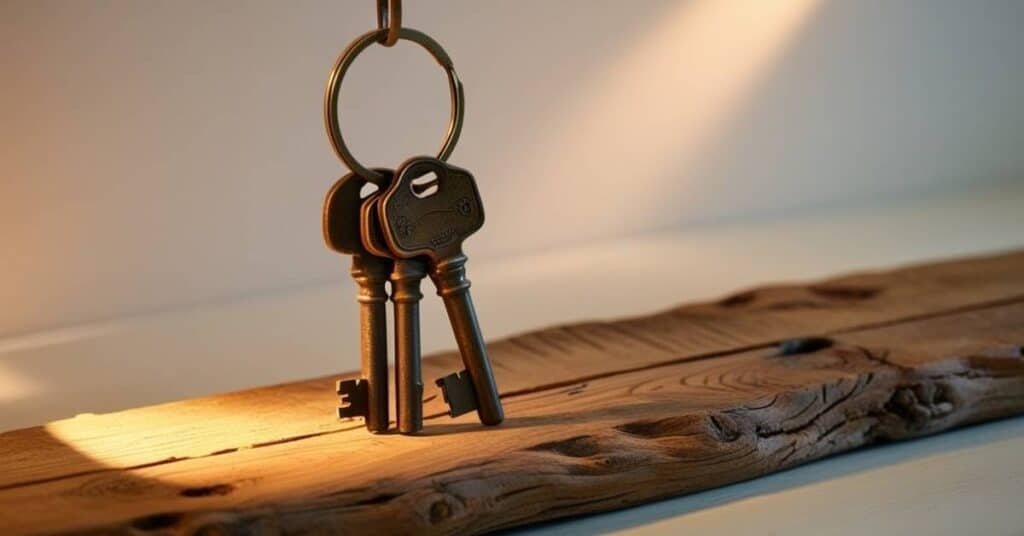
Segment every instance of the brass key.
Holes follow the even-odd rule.
[[[439,380],[452,417],[476,409],[483,424],[496,425],[503,421],[503,411],[486,349],[469,291],[470,283],[465,276],[466,257],[462,251],[462,242],[484,224],[484,213],[475,181],[469,172],[430,157],[417,157],[406,161],[396,172],[394,179],[380,199],[380,219],[384,237],[392,253],[399,258],[427,257],[430,276],[444,301],[466,371]],[[438,178],[432,183],[422,185],[415,180],[432,172]]]
[[[360,319],[361,379],[339,381],[336,388],[343,404],[337,408],[339,418],[364,416],[367,429],[376,433],[385,432],[389,427],[388,375],[385,304],[387,300],[385,284],[392,269],[392,261],[388,258],[372,255],[362,245],[360,226],[361,190],[367,182],[353,172],[337,181],[327,194],[324,205],[322,225],[324,237],[329,249],[352,256],[351,274],[358,286],[357,300],[360,305]],[[377,170],[388,174],[391,170]]]
[[[392,287],[391,298],[394,310],[396,403],[398,428],[401,433],[410,434],[420,431],[423,426],[423,415],[422,404],[423,392],[421,360],[419,304],[423,296],[420,290],[420,282],[426,275],[426,262],[420,258],[406,259],[395,257],[390,278]],[[380,223],[378,205],[380,197],[378,193],[374,193],[363,202],[360,213],[360,225],[364,247],[373,254],[383,257],[394,257],[384,238]]]

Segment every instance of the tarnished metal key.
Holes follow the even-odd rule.
[[[385,306],[387,299],[385,285],[392,270],[392,261],[388,258],[372,255],[363,247],[360,230],[361,191],[366,182],[356,174],[349,174],[338,180],[326,196],[323,213],[323,233],[329,249],[352,256],[351,274],[358,287],[357,300],[360,306],[361,379],[339,381],[336,388],[342,403],[338,408],[338,417],[365,417],[366,427],[372,432],[385,432],[389,425],[388,374]],[[376,170],[381,172],[391,173],[390,170]]]
[[[392,288],[391,294],[394,310],[395,372],[397,421],[400,433],[411,434],[420,431],[423,426],[423,413],[422,406],[423,390],[421,362],[419,303],[423,296],[420,290],[420,282],[426,275],[426,260],[420,258],[404,259],[393,255],[384,238],[380,223],[378,207],[380,196],[375,192],[363,202],[360,214],[360,225],[364,247],[374,255],[393,257],[393,269],[390,276]]]
[[[396,172],[394,180],[379,200],[381,228],[390,250],[398,258],[427,257],[429,274],[445,304],[460,352],[468,373],[468,382],[465,372],[438,380],[453,416],[476,409],[483,424],[494,425],[503,421],[503,411],[487,352],[469,292],[470,282],[465,276],[466,257],[462,251],[462,241],[483,226],[484,213],[475,181],[469,172],[430,157],[417,157],[406,161]],[[437,176],[433,182],[424,183],[421,178],[432,173]]]

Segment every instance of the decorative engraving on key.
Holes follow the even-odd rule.
[[[381,226],[389,247],[397,256],[404,257],[426,256],[436,263],[462,255],[462,242],[484,225],[484,213],[475,181],[469,172],[429,157],[418,157],[405,162],[396,173],[396,179],[381,197]],[[437,174],[437,190],[433,195],[419,198],[412,185],[412,179],[430,172]]]
[[[460,414],[469,404],[466,400],[472,400],[482,422],[491,425],[500,423],[504,417],[497,388],[469,290],[470,282],[465,276],[466,257],[461,250],[463,241],[483,226],[484,212],[475,181],[469,172],[430,157],[417,157],[406,161],[396,172],[395,178],[380,199],[380,221],[384,237],[395,256],[403,258],[427,257],[429,274],[444,302],[470,382],[443,379],[443,388],[452,414]],[[417,189],[416,179],[430,173],[436,174],[436,187],[430,195]]]

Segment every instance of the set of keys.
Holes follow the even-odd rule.
[[[409,435],[423,429],[423,390],[420,343],[419,310],[421,280],[429,275],[444,303],[466,369],[436,380],[453,417],[476,410],[483,424],[496,425],[503,420],[502,405],[470,294],[462,242],[484,225],[484,212],[475,180],[468,171],[445,163],[461,132],[464,107],[463,89],[449,58],[437,42],[420,32],[400,26],[399,15],[400,2],[378,0],[378,28],[356,39],[339,57],[329,80],[325,97],[325,118],[329,138],[342,161],[353,171],[337,181],[326,196],[323,214],[323,233],[329,249],[352,256],[351,274],[358,287],[357,300],[360,305],[361,377],[336,383],[342,404],[338,409],[339,418],[364,417],[368,431],[381,433],[390,427],[386,306],[389,296],[394,308],[396,410],[398,431]],[[374,42],[389,46],[401,38],[414,42],[426,49],[446,71],[452,96],[452,115],[447,137],[437,157],[413,157],[395,169],[365,169],[350,153],[343,139],[337,115],[337,104],[343,76],[356,56]],[[377,188],[365,195],[367,183]]]
[[[366,181],[353,172],[340,179],[328,193],[324,208],[324,233],[329,248],[352,256],[352,275],[357,284],[361,326],[362,378],[338,382],[337,389],[346,404],[338,409],[339,417],[365,417],[368,430],[383,433],[389,426],[387,341],[386,336],[386,284],[390,281],[395,323],[395,378],[398,431],[413,434],[423,426],[419,310],[421,280],[429,275],[445,304],[466,370],[437,380],[453,417],[476,409],[483,424],[500,424],[504,416],[484,342],[476,317],[465,273],[466,256],[462,251],[462,241],[483,226],[484,214],[473,176],[466,171],[430,157],[417,157],[406,161],[396,171],[376,170],[390,178],[388,189],[361,196]],[[423,184],[413,181],[431,173],[437,178]]]

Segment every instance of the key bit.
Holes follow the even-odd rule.
[[[368,382],[362,379],[351,379],[347,380],[338,380],[336,387],[336,391],[340,398],[341,405],[337,408],[339,418],[367,417],[368,411]]]
[[[441,388],[444,401],[449,407],[449,414],[452,418],[477,410],[477,395],[470,375],[467,369],[438,379],[434,382]]]

